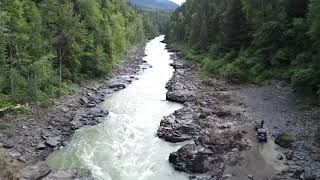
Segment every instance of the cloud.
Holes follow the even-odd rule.
[[[184,0],[170,0],[174,2],[175,2],[175,3],[180,5],[186,1]]]

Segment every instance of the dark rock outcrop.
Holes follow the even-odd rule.
[[[169,158],[169,162],[173,165],[176,170],[192,173],[206,173],[211,170],[220,171],[221,174],[222,169],[220,169],[217,165],[219,166],[223,161],[221,157],[216,156],[215,158],[212,153],[212,152],[207,150],[201,146],[198,146],[194,144],[189,144],[184,146],[177,151],[170,154]]]
[[[157,132],[158,137],[162,138],[166,141],[175,143],[177,142],[181,142],[190,139],[194,136],[195,136],[200,132],[201,128],[195,121],[197,118],[196,113],[195,115],[191,114],[191,113],[195,111],[189,107],[185,107],[176,111],[172,114],[163,118],[161,121],[160,126]],[[190,113],[186,113],[184,112],[192,112]]]
[[[246,144],[242,140],[242,133],[227,131],[222,133],[210,133],[206,135],[201,136],[194,142],[197,144],[188,144],[184,146],[175,152],[171,153],[169,158],[169,162],[173,165],[176,170],[182,171],[190,173],[207,173],[218,179],[222,177],[226,163],[230,163],[231,156],[234,157],[234,154],[238,153],[246,148]]]
[[[188,100],[190,101],[193,97],[194,99],[194,94],[191,92],[187,90],[177,90],[173,91],[168,91],[166,94],[166,100],[174,102],[183,103],[187,102]]]

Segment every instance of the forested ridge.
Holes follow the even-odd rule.
[[[226,79],[233,82],[243,82],[247,81],[258,82],[268,79],[276,79],[285,80],[290,83],[296,89],[313,95],[320,94],[320,0],[187,0],[184,4],[175,11],[169,23],[168,34],[169,39],[189,57],[200,61],[204,70],[212,75]]]
[[[84,79],[98,77],[106,75],[114,68],[123,54],[143,40],[155,36],[158,32],[159,27],[146,15],[140,10],[133,7],[125,1],[119,0],[0,0],[0,108],[9,106],[17,103],[38,102],[49,103],[53,98],[65,93],[72,91],[72,84],[80,82]]]

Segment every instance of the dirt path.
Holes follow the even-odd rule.
[[[295,93],[294,93],[292,89],[280,83],[273,82],[271,84],[259,86],[255,85],[245,85],[233,86],[235,90],[231,91],[231,95],[232,99],[239,101],[244,114],[247,118],[249,123],[255,124],[264,119],[265,127],[269,134],[269,142],[266,144],[253,143],[252,148],[245,153],[247,158],[243,159],[241,166],[236,168],[236,171],[244,172],[249,169],[256,170],[251,174],[256,174],[260,171],[262,175],[267,173],[271,168],[275,170],[275,172],[286,175],[286,179],[304,177],[308,176],[314,178],[320,177],[319,148],[314,145],[314,133],[318,127],[319,117],[316,112],[311,116],[298,110],[300,105],[303,103],[303,98]],[[285,154],[290,151],[280,147],[273,142],[276,136],[284,132],[291,134],[295,140],[292,150],[294,154],[292,161],[287,159]],[[283,160],[279,160],[277,159],[280,154],[283,158]],[[261,166],[263,164],[269,165],[269,167]],[[257,162],[252,163],[250,159]],[[251,137],[256,136],[253,133]]]
[[[259,179],[263,180],[269,178],[273,175],[280,173],[287,168],[282,161],[275,158],[279,153],[276,149],[276,145],[273,141],[269,141],[266,143],[259,143],[256,137],[256,132],[251,130],[255,127],[247,124],[239,127],[239,130],[244,130],[248,132],[245,136],[248,140],[250,144],[250,149],[242,153],[240,159],[241,159],[236,165],[232,166],[226,166],[225,174],[233,175],[229,179],[231,180],[248,179],[248,176],[252,176],[255,179]]]

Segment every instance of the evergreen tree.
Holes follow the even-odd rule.
[[[320,1],[315,0],[311,0],[309,7],[309,18],[310,24],[311,24],[309,33],[312,39],[318,43],[320,43]]]
[[[247,29],[245,15],[242,10],[242,7],[241,0],[229,0],[227,10],[224,12],[222,21],[221,25],[222,39],[224,46],[228,49],[233,49],[238,50],[242,47],[246,45],[248,40]]]

